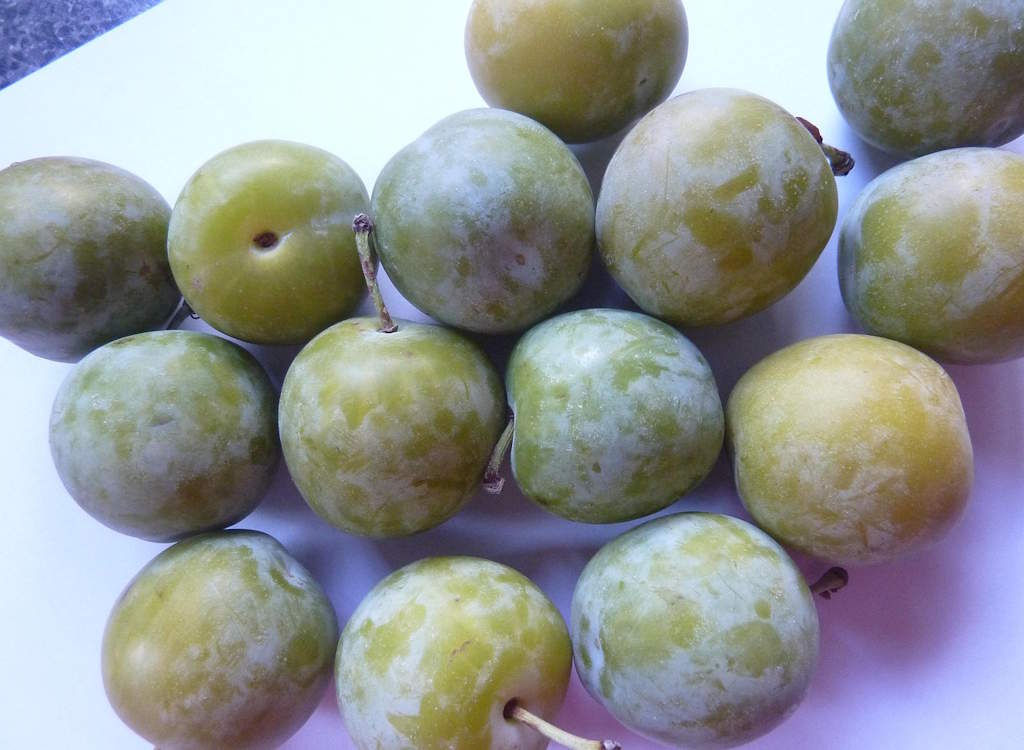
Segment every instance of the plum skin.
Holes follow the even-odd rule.
[[[507,374],[508,399],[515,416],[511,463],[514,476],[524,493],[547,510],[569,519],[594,523],[612,523],[644,516],[666,507],[702,480],[711,469],[722,447],[725,417],[713,375],[704,357],[686,338],[666,324],[642,314],[600,309],[567,313],[536,325],[518,342],[510,358]]]
[[[526,117],[501,110],[479,109],[455,113],[434,125],[388,161],[373,187],[372,210],[380,261],[394,285],[412,304],[435,319],[450,326],[483,333],[506,333],[520,330],[545,317],[578,290],[588,270],[594,244],[594,202],[587,178],[575,156],[552,132]]]
[[[285,461],[300,492],[312,509],[331,524],[347,532],[379,538],[412,534],[437,525],[453,515],[473,496],[504,423],[505,404],[499,377],[482,351],[458,333],[436,326],[399,321],[396,333],[380,333],[376,318],[353,318],[332,326],[311,341],[297,356],[284,379],[279,410],[279,427]]]
[[[333,607],[316,580],[275,540],[264,533],[232,530],[191,537],[160,553],[133,579],[113,607],[103,636],[102,665],[104,685],[113,708],[128,726],[162,750],[268,750],[279,746],[305,722],[318,704],[329,681],[338,627]]]
[[[76,362],[94,348],[125,335],[157,328],[168,320],[181,299],[165,256],[170,206],[154,188],[130,172],[102,162],[74,157],[46,157],[15,163],[0,172],[0,334],[34,355],[63,362]]]
[[[477,558],[445,557],[424,559],[400,569],[383,580],[361,602],[344,629],[338,646],[335,669],[337,694],[343,720],[356,747],[362,750],[492,750],[543,750],[549,742],[532,729],[503,718],[504,706],[514,698],[529,711],[550,719],[564,699],[571,668],[571,647],[564,620],[549,599],[528,578],[501,564]]]
[[[629,729],[673,747],[723,748],[741,744],[769,731],[796,709],[806,692],[817,659],[819,635],[817,616],[807,584],[783,549],[759,529],[739,519],[708,513],[681,513],[646,522],[603,546],[585,568],[572,597],[570,627],[577,671],[586,689]]]
[[[470,73],[483,98],[492,106],[519,112],[544,124],[569,143],[589,142],[611,135],[664,100],[671,93],[683,71],[688,47],[688,25],[681,0],[474,0],[469,12],[465,32],[465,50]]]
[[[209,325],[235,338],[262,344],[302,344],[329,325],[351,314],[367,292],[351,226],[355,215],[366,211],[370,200],[362,181],[347,163],[326,151],[300,143],[270,140],[240,144],[214,156],[191,176],[177,199],[170,220],[167,252],[174,275],[190,307]]]
[[[965,415],[954,383],[937,363],[915,349],[888,339],[856,334],[841,334],[804,340],[768,356],[743,375],[732,392],[726,407],[727,438],[732,450],[736,487],[745,506],[759,525],[782,543],[824,560],[850,565],[880,563],[915,553],[943,537],[963,512],[973,479],[973,455]]]
[[[854,130],[871,145],[896,155],[911,157],[955,147],[1003,145],[1024,133],[1024,7],[1015,0],[847,0],[838,14],[828,50],[828,80],[839,109]]]
[[[276,423],[276,393],[257,360],[235,344],[215,336],[189,331],[155,331],[128,336],[108,344],[86,356],[66,378],[56,396],[50,419],[50,446],[57,472],[72,498],[91,516],[112,529],[149,540],[170,541],[191,534],[231,525],[252,512],[267,490],[279,459]]]
[[[994,149],[954,149],[918,158],[885,172],[867,186],[846,215],[839,237],[839,282],[844,301],[851,314],[872,333],[901,341],[944,361],[963,363],[993,363],[1024,356],[1024,220],[1019,209],[1024,203],[1024,155]]]
[[[736,89],[704,89],[677,96],[656,107],[631,130],[614,154],[603,179],[596,212],[598,246],[612,276],[643,311],[679,326],[722,325],[762,310],[792,290],[808,272],[828,242],[836,221],[839,202],[835,179],[818,143],[794,117],[770,100]]]

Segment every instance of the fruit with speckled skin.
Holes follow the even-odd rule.
[[[413,305],[443,323],[476,332],[495,333],[518,331],[545,317],[580,287],[589,266],[594,240],[594,203],[587,178],[571,151],[547,129],[527,118],[511,112],[483,109],[460,112],[439,122],[390,160],[374,185],[372,204],[380,259],[394,285]]]
[[[898,340],[946,361],[969,363],[996,362],[1024,356],[1024,188],[1024,155],[993,149],[973,148],[951,150],[919,158],[880,175],[864,190],[846,216],[839,238],[839,279],[847,309],[871,332]]]
[[[618,310],[597,309],[567,313],[533,327],[512,351],[507,373],[508,398],[515,417],[511,464],[516,481],[525,494],[550,511],[573,520],[595,523],[619,522],[647,515],[667,506],[702,480],[713,466],[723,443],[724,421],[721,402],[710,367],[695,346],[673,328],[646,315]]]
[[[332,605],[315,579],[272,536],[252,531],[225,531],[192,537],[164,551],[142,569],[121,595],[109,616],[102,643],[102,674],[108,698],[120,718],[137,733],[162,750],[267,750],[278,747],[304,723],[319,703],[329,681],[338,628]]]
[[[867,564],[891,560],[920,550],[943,536],[963,512],[973,478],[972,448],[964,413],[954,383],[936,362],[904,344],[871,336],[843,334],[805,340],[774,353],[757,364],[739,380],[728,401],[726,415],[737,489],[754,521],[782,543],[826,560],[848,564]]]
[[[165,253],[170,209],[163,197],[145,181],[115,166],[81,158],[51,157],[15,163],[0,172],[0,335],[39,357],[74,363],[94,348],[119,337],[159,327],[169,319],[181,297],[175,285]]]
[[[357,749],[366,750],[543,750],[549,742],[532,729],[504,718],[503,711],[511,699],[535,714],[550,719],[558,711],[566,692],[572,661],[569,637],[560,613],[537,586],[513,569],[491,561],[466,557],[444,557],[422,560],[402,568],[379,583],[361,603],[344,629],[338,646],[335,671],[337,694],[343,720]]]
[[[91,353],[78,364],[59,389],[50,418],[50,446],[57,471],[72,497],[91,516],[117,531],[155,541],[168,541],[194,533],[231,525],[250,513],[264,496],[279,458],[276,428],[276,393],[256,359],[236,345],[216,336],[186,331],[156,331],[118,339]]]
[[[542,123],[570,143],[587,142],[613,134],[667,98],[682,74],[688,47],[688,28],[681,0],[475,0],[469,12],[465,33],[466,57],[474,82],[487,104],[522,113]]]
[[[333,326],[310,342],[295,359],[284,380],[279,411],[280,431],[285,459],[296,485],[309,505],[330,524],[352,533],[374,537],[409,535],[436,526],[451,517],[469,500],[479,483],[503,425],[505,405],[499,377],[488,359],[475,345],[455,332],[436,326],[399,321],[396,333],[380,333],[377,319],[354,318]]]
[[[836,20],[828,52],[828,77],[837,105],[849,124],[864,140],[885,151],[904,156],[914,156],[959,146],[998,146],[1024,133],[1024,5],[1018,0],[846,0]]]
[[[598,245],[613,277],[644,311],[681,326],[725,324],[765,308],[793,289],[810,269],[831,236],[837,216],[837,190],[830,166],[815,139],[795,118],[769,100],[734,89],[704,89],[678,96],[657,107],[636,125],[621,144],[607,167],[597,207]]]
[[[629,531],[603,547],[584,569],[573,595],[570,626],[577,670],[587,690],[629,729],[667,745],[697,749],[733,747],[770,731],[795,709],[805,694],[817,659],[819,636],[817,614],[806,582],[782,548],[760,530],[739,519],[715,514],[687,513],[658,518]]]
[[[189,179],[176,203],[170,221],[168,252],[175,279],[193,310],[214,328],[245,341],[269,344],[303,343],[328,326],[351,314],[366,292],[352,228],[353,216],[366,211],[370,200],[359,176],[342,160],[315,147],[284,141],[257,141],[236,146],[210,159]]]

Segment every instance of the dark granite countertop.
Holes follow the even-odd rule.
[[[157,4],[161,0],[0,0],[0,89]]]

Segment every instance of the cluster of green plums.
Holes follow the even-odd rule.
[[[62,157],[30,160],[0,171],[0,334],[37,355],[76,364],[56,395],[49,429],[55,467],[73,500],[97,520],[122,533],[173,544],[140,572],[114,605],[102,643],[103,678],[113,707],[129,726],[161,749],[276,748],[308,718],[334,671],[341,714],[356,745],[365,750],[482,750],[544,748],[537,718],[558,712],[573,663],[588,691],[628,728],[672,747],[709,748],[737,745],[767,732],[794,710],[807,690],[818,652],[818,621],[810,590],[780,542],[825,561],[854,565],[882,562],[920,550],[943,536],[964,510],[973,474],[972,448],[957,388],[935,360],[984,363],[1024,356],[1024,159],[994,148],[1024,131],[1024,8],[1013,2],[848,0],[839,14],[828,56],[829,79],[839,108],[866,142],[903,156],[919,156],[872,181],[847,214],[839,235],[839,279],[844,302],[869,333],[826,336],[794,343],[750,368],[723,405],[709,363],[676,326],[721,325],[761,311],[791,291],[813,266],[835,229],[839,199],[828,149],[805,124],[768,99],[737,89],[700,89],[666,100],[684,69],[689,31],[680,0],[474,0],[466,26],[466,53],[472,77],[491,108],[463,111],[440,121],[390,159],[370,193],[347,163],[315,147],[283,141],[250,142],[216,155],[192,175],[172,208],[142,180],[108,164]],[[611,523],[641,518],[668,507],[707,476],[725,444],[730,448],[738,493],[757,526],[716,514],[681,513],[646,522],[605,545],[586,566],[573,596],[569,626],[538,587],[511,568],[473,557],[428,558],[394,572],[369,593],[340,633],[333,607],[316,581],[278,542],[259,532],[223,531],[256,508],[282,456],[302,497],[328,524],[374,539],[422,533],[454,516],[482,485],[500,492],[497,473],[507,450],[517,487],[545,510],[576,522]],[[190,311],[227,336],[258,344],[302,344],[278,395],[256,358],[224,337],[168,328]],[[584,282],[595,248],[616,281],[643,312],[607,309],[559,312]],[[607,167],[597,201],[568,143],[603,138],[631,126]],[[378,261],[403,297],[444,326],[391,319],[375,281]],[[519,334],[504,379],[467,334]],[[351,318],[369,289],[378,315]],[[582,750],[615,744],[561,738]]]

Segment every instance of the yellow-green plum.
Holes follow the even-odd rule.
[[[667,98],[682,74],[687,54],[688,26],[681,0],[474,0],[469,12],[465,33],[466,57],[473,80],[484,99],[493,106],[522,113],[546,125],[567,142],[588,142],[614,133]]]
[[[433,527],[455,514],[470,498],[480,482],[504,422],[505,404],[499,377],[484,353],[461,335],[441,327],[398,321],[398,331],[383,334],[375,318],[355,318],[333,325],[306,345],[288,369],[282,390],[279,414],[280,432],[285,461],[300,492],[310,506],[329,523],[348,532],[374,537],[407,535]]]
[[[64,381],[54,402],[50,422],[50,447],[57,471],[69,493],[86,512],[110,528],[145,539],[164,541],[233,524],[250,513],[264,496],[279,458],[276,424],[276,395],[269,379],[256,360],[242,348],[219,337],[190,331],[160,331],[137,334],[111,342],[85,357]]]
[[[999,146],[1024,133],[1024,5],[1018,0],[846,0],[838,15],[828,51],[828,77],[834,98],[845,119],[863,139],[882,150],[902,156],[915,156],[959,146]]]
[[[743,375],[728,400],[726,416],[737,488],[746,507],[760,527],[785,544],[825,560],[855,565],[887,561],[916,552],[944,536],[965,508],[973,476],[972,450],[965,417],[955,385],[938,363],[904,344],[872,336],[841,334],[804,340],[768,356]]]
[[[314,577],[271,536],[252,531],[223,531],[188,538],[161,553],[132,580],[113,607],[102,640],[102,673],[107,695],[115,711],[131,729],[161,750],[272,750],[287,740],[312,714],[328,685],[339,626],[332,606]]]
[[[598,246],[614,279],[644,311],[679,325],[694,326],[726,323],[764,309],[794,288],[810,269],[830,238],[837,216],[837,190],[831,168],[815,138],[792,115],[765,98],[734,89],[704,89],[678,96],[658,106],[633,128],[618,148],[606,170],[597,206]]]
[[[98,346],[123,336],[160,327],[170,318],[181,298],[167,262],[166,247],[170,206],[154,188],[131,173],[102,162],[70,157],[47,157],[16,163],[0,171],[0,335],[37,356],[73,363]]]
[[[507,374],[508,399],[515,416],[511,463],[515,479],[525,494],[550,511],[573,520],[600,523],[618,522],[647,515],[667,506],[706,477],[721,450],[724,428],[722,405],[710,367],[695,346],[675,329],[646,315],[618,310],[594,309],[563,314],[533,327],[512,351]]]
[[[366,211],[370,199],[361,179],[344,161],[316,147],[285,141],[257,141],[230,148],[207,161],[188,181],[174,206],[169,227],[168,254],[175,278],[191,308],[214,328],[242,340],[267,344],[302,344],[328,326],[352,313],[366,292],[351,225],[354,215]]]
[[[495,333],[518,331],[543,318],[578,290],[588,269],[594,242],[594,203],[588,180],[572,152],[550,131],[526,117],[507,111],[482,109],[460,112],[439,122],[388,161],[375,184],[372,199],[377,245],[381,262],[397,289],[415,306],[443,323],[476,332]]]
[[[670,746],[696,749],[733,747],[768,732],[795,710],[805,694],[817,660],[819,637],[818,619],[809,588],[784,550],[761,530],[739,519],[716,514],[682,513],[647,522],[605,545],[586,566],[573,593],[570,626],[577,671],[586,689],[618,719],[635,732]]]
[[[559,708],[566,692],[572,661],[569,635],[559,612],[538,587],[514,569],[486,560],[464,556],[425,559],[400,569],[379,583],[357,608],[342,633],[336,656],[336,689],[343,720],[357,749],[367,750],[543,750],[549,742],[529,727],[505,718],[505,708],[512,700],[535,714],[550,718]]]
[[[994,149],[964,147],[925,156],[882,173],[860,195],[844,220],[839,241],[839,280],[847,308],[870,332],[896,339],[946,361],[969,363],[996,362],[1024,356],[1024,155]]]

